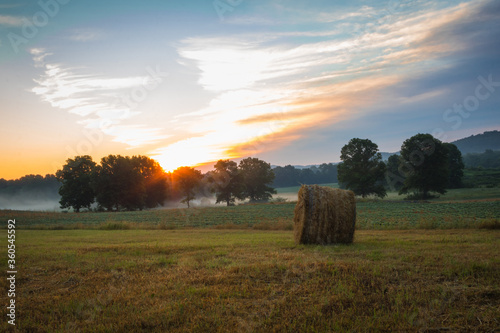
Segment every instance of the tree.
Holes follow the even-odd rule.
[[[167,198],[168,192],[168,178],[166,173],[157,161],[145,156],[133,156],[132,159],[134,166],[142,176],[145,188],[145,196],[144,203],[147,208],[154,208],[164,203]]]
[[[227,206],[234,205],[236,199],[244,199],[242,198],[244,188],[242,176],[236,162],[228,160],[219,160],[214,166],[215,170],[211,174],[211,181],[214,185],[213,189],[216,195],[216,203],[226,202]]]
[[[388,159],[386,169],[386,182],[390,189],[398,191],[402,188],[404,180],[405,179],[400,176],[399,172],[400,160],[401,156],[394,154],[396,155],[391,155]]]
[[[199,187],[202,177],[201,171],[195,169],[190,167],[181,167],[172,172],[172,179],[174,186],[181,194],[185,198],[180,202],[187,203],[189,209],[190,206],[190,201],[194,199],[196,195],[196,189]]]
[[[57,178],[62,184],[58,191],[61,196],[60,203],[62,209],[67,208],[73,208],[75,212],[79,212],[81,208],[85,208],[89,209],[95,198],[95,194],[90,184],[91,184],[92,176],[96,166],[96,164],[89,155],[78,156],[73,159],[68,159],[62,169],[57,171],[56,176]]]
[[[337,165],[335,165],[331,163],[324,163],[319,166],[320,178],[320,183],[338,183]]]
[[[442,142],[429,134],[417,134],[403,142],[401,149],[402,164],[400,170],[402,170],[406,177],[403,186],[399,192],[401,194],[405,194],[414,191],[413,198],[424,199],[431,198],[430,192],[436,192],[442,194],[446,193],[446,188],[448,181],[448,152]]]
[[[447,188],[450,189],[460,188],[463,187],[462,179],[464,175],[463,168],[464,170],[464,163],[462,159],[462,155],[460,151],[457,146],[451,143],[442,143],[447,150],[448,154],[448,159],[447,163],[448,169],[448,179]]]
[[[296,186],[300,184],[300,170],[290,165],[287,165],[283,167],[279,166],[275,167],[273,171],[275,175],[273,185],[277,187],[283,187]]]
[[[476,153],[469,153],[462,158],[466,168],[475,168],[492,169],[496,169],[500,168],[500,151],[487,150],[483,153],[478,154]]]
[[[273,181],[275,176],[270,164],[256,158],[249,157],[240,161],[239,166],[245,188],[243,192],[243,197],[250,199],[250,202],[264,202],[272,198],[272,194],[276,193],[275,189],[269,186]]]
[[[299,179],[301,184],[313,184],[318,183],[318,178],[316,173],[310,168],[305,168],[300,170],[300,174]]]
[[[137,161],[129,157],[124,157],[120,155],[110,155],[101,159],[101,164],[96,167],[93,184],[96,195],[96,199],[100,206],[110,210],[116,209],[117,210],[123,209],[130,210],[142,209],[145,207],[146,193],[146,189],[143,176],[141,174]]]
[[[356,195],[361,195],[363,198],[371,194],[374,194],[382,198],[386,196],[386,191],[382,183],[387,165],[382,161],[382,157],[378,150],[378,146],[368,139],[353,138],[341,149],[341,158],[342,162],[338,165],[338,179],[340,183],[344,184],[347,189],[353,190]]]

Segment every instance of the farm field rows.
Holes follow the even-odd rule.
[[[415,331],[496,331],[500,326],[500,262],[498,257],[500,242],[499,232],[495,230],[362,230],[356,232],[354,244],[349,246],[296,246],[291,231],[217,230],[198,228],[173,230],[18,230],[17,249],[18,272],[16,290],[16,327],[18,332],[58,331],[79,332],[262,332]],[[0,331],[7,331],[6,319],[0,322]],[[1,279],[0,289],[7,290],[7,280]],[[6,239],[6,230],[0,230],[0,238]],[[4,255],[1,260],[2,268],[8,263]],[[1,317],[6,318],[6,308],[2,306]]]
[[[131,212],[74,213],[36,212],[0,211],[0,217],[4,219],[16,218],[18,225],[25,228],[75,228],[116,226],[118,228],[125,226],[136,228],[151,228],[155,227],[167,229],[183,227],[230,227],[272,229],[291,229],[295,203],[284,203],[280,204],[265,204],[179,209],[165,209]],[[362,201],[357,203],[357,229],[370,229],[391,228],[395,229],[418,228],[464,228],[474,227],[485,220],[500,219],[500,201],[491,201],[415,203],[400,201]]]

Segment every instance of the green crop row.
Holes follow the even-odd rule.
[[[73,213],[41,212],[26,212],[2,210],[0,216],[1,220],[16,219],[18,227],[43,228],[68,228],[80,226],[91,227],[107,224],[112,226],[118,223],[132,223],[136,226],[162,226],[166,228],[189,227],[209,227],[225,225],[248,227],[261,223],[270,223],[287,221],[291,223],[293,218],[295,203],[284,203],[282,204],[266,204],[212,207],[181,209],[163,209],[131,212]],[[359,229],[402,228],[432,228],[469,227],[486,219],[500,219],[500,201],[454,202],[417,203],[398,201],[394,202],[386,201],[366,201],[357,203],[357,225]]]

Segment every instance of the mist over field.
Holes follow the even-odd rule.
[[[0,209],[39,211],[60,211],[60,207],[59,203],[60,197],[58,191],[61,185],[54,175],[46,175],[45,177],[40,175],[28,175],[15,180],[10,180],[0,179]]]
[[[59,199],[55,198],[49,198],[42,196],[32,195],[28,194],[28,195],[21,194],[21,195],[10,196],[4,195],[0,195],[0,209],[20,210],[37,211],[61,211],[59,204]]]

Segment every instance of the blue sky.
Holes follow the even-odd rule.
[[[496,1],[436,1],[414,0],[366,1],[252,1],[248,0],[146,1],[78,1],[74,0],[6,1],[0,3],[0,47],[1,155],[0,178],[15,178],[31,173],[52,173],[73,155],[90,154],[97,160],[108,154],[147,155],[156,158],[167,171],[182,165],[209,164],[221,158],[241,158],[254,155],[276,165],[338,162],[341,147],[353,137],[368,138],[378,144],[381,151],[397,151],[404,140],[418,133],[431,133],[446,142],[500,127],[500,75],[500,3]]]

